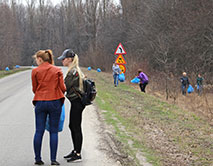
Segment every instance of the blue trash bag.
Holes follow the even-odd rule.
[[[97,72],[101,72],[101,69],[99,68],[98,67]]]
[[[65,107],[63,103],[62,110],[60,117],[59,126],[58,130],[60,133],[63,129],[64,122],[65,118]],[[45,129],[48,131],[50,131],[49,122],[49,116],[47,116],[46,124]]]
[[[122,74],[119,74],[118,78],[120,82],[124,82],[125,81],[125,77],[124,73],[120,73]]]
[[[191,93],[194,92],[194,87],[193,89],[192,85],[189,85],[188,90],[187,88],[187,93]]]
[[[8,71],[10,70],[9,67],[6,67],[5,70]]]
[[[20,68],[20,65],[16,65],[15,68]]]
[[[91,71],[91,67],[88,67],[88,71]]]
[[[140,81],[140,79],[136,77],[130,81],[132,82],[130,83],[133,83],[138,84]]]

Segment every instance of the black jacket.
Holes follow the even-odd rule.
[[[79,72],[78,74],[77,69],[74,68],[70,70],[67,74],[65,78],[65,83],[67,91],[66,96],[70,101],[74,100],[75,99],[80,98],[82,94],[81,90],[79,88]]]
[[[188,78],[188,77],[183,76],[182,78],[181,76],[181,81],[182,85],[184,85],[185,86],[190,84]]]

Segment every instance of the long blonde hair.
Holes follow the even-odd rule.
[[[53,65],[54,65],[54,62],[52,50],[48,49],[49,50],[41,50],[37,51],[35,55],[32,57],[36,58],[40,57],[44,62],[48,62]]]
[[[79,89],[82,90],[83,90],[83,80],[85,76],[84,75],[79,66],[79,59],[77,54],[76,53],[73,59],[72,57],[72,61],[68,68],[68,72],[66,73],[70,72],[73,68],[77,68],[76,69],[79,75]]]

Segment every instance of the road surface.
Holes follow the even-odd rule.
[[[0,166],[30,166],[34,165],[33,141],[33,137],[35,129],[34,109],[32,103],[31,103],[33,96],[31,84],[31,70],[22,72],[0,79]],[[68,125],[68,117],[70,105],[68,100],[65,101],[66,113],[66,117],[65,122],[64,131],[59,134],[59,142],[57,159],[61,164],[63,166],[73,165],[78,166],[115,166],[120,165],[118,162],[114,161],[107,156],[104,151],[99,150],[103,147],[103,142],[101,143],[100,125],[101,121],[98,121],[97,114],[94,106],[89,106],[84,110],[83,117],[83,128],[84,140],[83,144],[82,155],[83,161],[79,163],[67,163],[63,158],[63,156],[71,151],[72,147]],[[49,133],[45,132],[43,141],[42,152],[42,156],[45,166],[50,165],[49,154]],[[64,74],[66,69],[63,68]]]

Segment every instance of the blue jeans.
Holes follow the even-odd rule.
[[[118,80],[119,74],[115,74],[113,75],[114,81],[114,85],[117,86],[118,86]]]
[[[40,161],[41,159],[41,152],[42,140],[45,129],[46,120],[48,113],[49,115],[50,135],[50,143],[51,161],[56,161],[56,157],[58,144],[58,129],[61,111],[62,109],[62,104],[60,100],[54,100],[52,101],[38,101],[36,102],[35,111],[35,115],[36,131],[34,137],[34,147],[35,159],[36,161]]]

